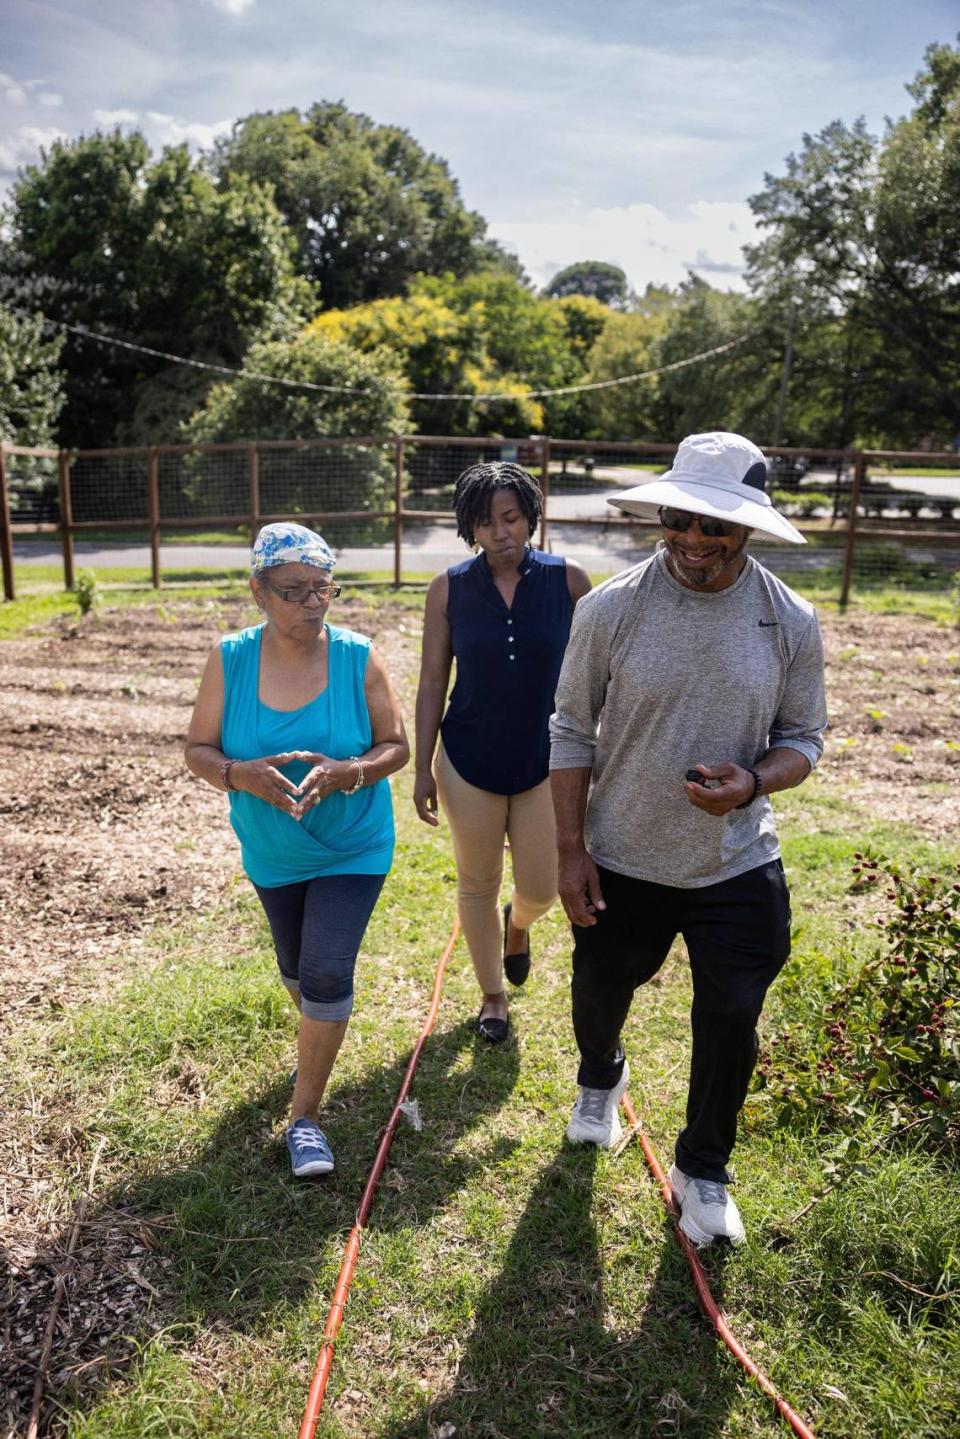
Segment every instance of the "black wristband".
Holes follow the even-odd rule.
[[[750,769],[748,772],[753,776],[754,784],[753,790],[749,798],[735,808],[739,810],[745,809],[750,806],[762,791],[762,775],[755,769]]]

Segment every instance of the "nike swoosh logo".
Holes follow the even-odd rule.
[[[761,620],[758,621],[759,627],[779,627],[779,622],[765,622]]]

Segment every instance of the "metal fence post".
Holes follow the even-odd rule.
[[[147,466],[148,470],[149,522],[151,560],[151,575],[153,588],[157,589],[161,587],[159,533],[160,524],[159,503],[159,456],[155,447],[151,447],[148,452]]]
[[[841,587],[839,602],[841,608],[845,608],[849,600],[852,576],[852,570],[855,547],[855,535],[857,511],[866,464],[864,452],[857,450],[850,499]]]
[[[4,594],[6,601],[15,600],[15,586],[13,565],[12,536],[4,445],[0,441],[0,558],[2,562]]]
[[[249,496],[250,518],[250,542],[252,547],[256,540],[260,527],[259,451],[257,444],[253,442],[249,447]]]
[[[68,592],[74,588],[74,548],[71,479],[71,461],[68,451],[60,450],[58,457],[59,512],[64,574],[64,587]]]
[[[395,505],[394,526],[394,588],[399,589],[401,585],[402,567],[403,494],[404,456],[404,437],[399,435],[395,442],[395,492],[394,501]]]
[[[541,444],[540,486],[542,495],[542,507],[540,533],[540,549],[545,551],[547,547],[548,521],[549,470],[551,449],[551,442],[549,437],[543,437]]]

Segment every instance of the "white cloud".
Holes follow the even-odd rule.
[[[173,115],[148,110],[146,114],[147,127],[150,137],[157,145],[176,145],[184,143],[194,147],[209,148],[218,137],[229,132],[233,123],[232,118],[209,123],[184,121]]]
[[[138,112],[128,109],[93,109],[93,117],[98,125],[110,128],[127,124],[136,124],[139,118]]]
[[[36,103],[46,108],[62,106],[63,97],[58,93],[40,88],[46,83],[38,79],[22,81],[4,72],[0,72],[0,92],[7,103],[20,108]]]
[[[597,259],[621,266],[634,290],[642,291],[648,283],[677,285],[691,269],[724,288],[742,288],[743,259],[740,247],[756,238],[756,229],[750,208],[744,203],[696,201],[674,218],[650,203],[572,213],[568,219],[524,222],[491,222],[491,233],[517,251],[533,278],[542,286],[561,268],[580,260]]]
[[[35,162],[38,158],[41,147],[48,147],[58,139],[65,138],[64,132],[55,128],[42,128],[31,126],[21,126],[15,133],[0,140],[0,173],[11,174],[22,166]]]
[[[108,128],[137,125],[143,129],[154,147],[186,143],[193,148],[210,148],[216,139],[230,130],[233,120],[225,119],[211,123],[188,121],[169,113],[154,111],[139,112],[134,109],[95,109],[92,113],[98,125]]]
[[[216,9],[224,13],[234,16],[239,16],[243,14],[254,5],[255,0],[211,0],[211,2]]]
[[[29,100],[28,90],[30,86],[25,86],[10,75],[0,72],[0,90],[6,103],[18,107],[25,107]]]

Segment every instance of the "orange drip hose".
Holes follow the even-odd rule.
[[[299,1431],[299,1439],[313,1439],[323,1402],[334,1355],[335,1338],[341,1326],[349,1289],[360,1251],[361,1235],[369,1216],[378,1184],[384,1170],[401,1114],[401,1105],[406,1101],[423,1047],[434,1025],[439,1007],[446,968],[459,934],[459,921],[455,920],[447,945],[437,966],[430,1006],[412,1053],[389,1120],[385,1129],[358,1208],[356,1219],[347,1241]]]
[[[791,1429],[802,1439],[815,1439],[814,1433],[790,1405],[780,1395],[773,1383],[752,1359],[734,1335],[722,1311],[713,1296],[694,1244],[679,1226],[679,1213],[669,1184],[634,1110],[628,1094],[623,1094],[622,1105],[628,1122],[635,1130],[648,1165],[658,1186],[664,1203],[673,1222],[674,1233],[687,1260],[702,1309],[726,1347],[774,1404]]]
[[[369,1217],[378,1184],[384,1170],[401,1113],[401,1105],[406,1101],[424,1045],[436,1021],[446,969],[459,933],[459,922],[455,920],[451,934],[437,967],[429,1009],[409,1061],[391,1116],[385,1129],[359,1205],[356,1219],[347,1241],[299,1431],[299,1439],[314,1439],[333,1361],[336,1337],[341,1327],[350,1285],[360,1252],[361,1235]],[[701,1307],[726,1347],[772,1402],[799,1439],[817,1439],[813,1432],[780,1394],[768,1376],[759,1368],[736,1338],[712,1294],[694,1245],[678,1226],[679,1215],[668,1183],[632,1105],[627,1093],[621,1102],[629,1124],[633,1127],[673,1223],[674,1233],[687,1259]]]

